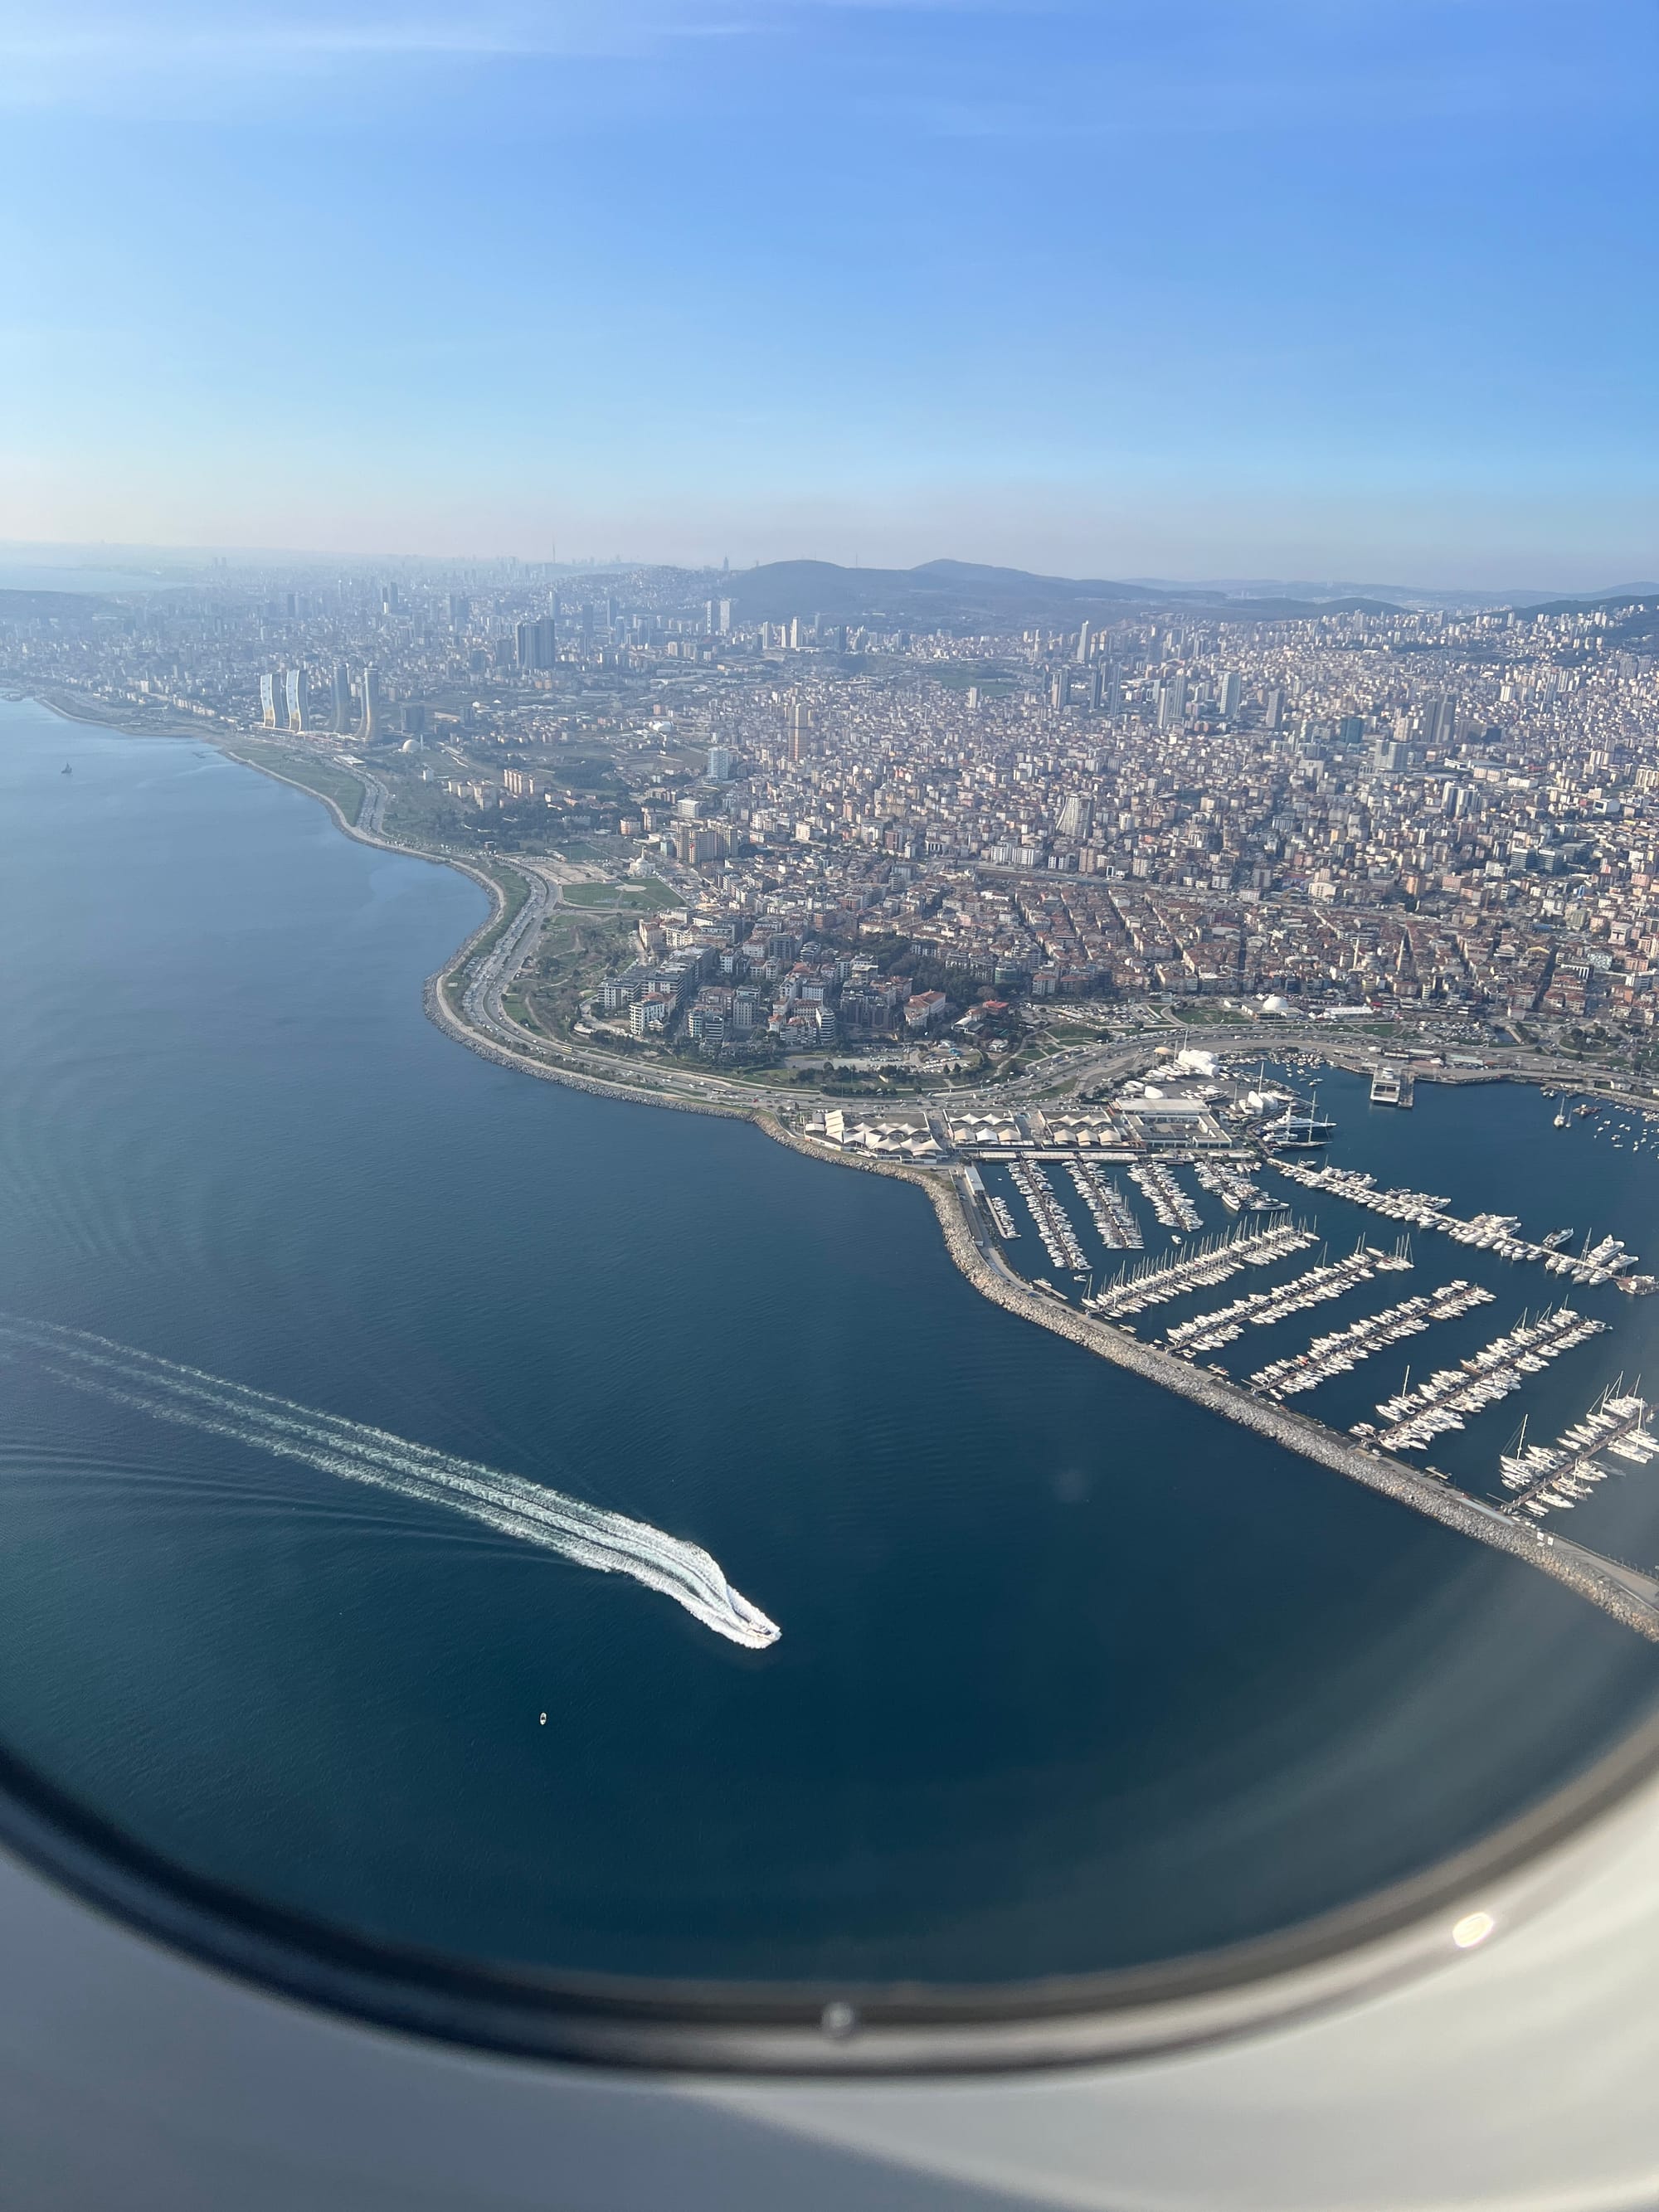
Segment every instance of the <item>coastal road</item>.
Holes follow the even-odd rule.
[[[379,839],[384,836],[384,818],[389,795],[387,787],[359,763],[348,769],[363,787],[363,796],[356,827],[366,836]]]

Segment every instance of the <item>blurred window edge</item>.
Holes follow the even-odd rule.
[[[118,1923],[256,1987],[351,2020],[478,2051],[615,2068],[731,2075],[818,2076],[950,2075],[1127,2061],[1237,2037],[1362,1997],[1445,1966],[1501,1936],[1567,1889],[1612,1841],[1620,1812],[1641,1801],[1659,1768],[1659,1715],[1548,1798],[1455,1858],[1352,1905],[1260,1941],[1136,1969],[994,1985],[711,1983],[569,1974],[425,1952],[332,1925],[189,1871],[132,1838],[0,1748],[0,1848]]]

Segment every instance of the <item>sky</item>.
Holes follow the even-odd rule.
[[[711,562],[810,557],[896,566],[945,556],[1097,576],[1237,577],[1583,590],[1659,576],[1658,10],[1640,0],[145,0],[0,1],[0,540]]]

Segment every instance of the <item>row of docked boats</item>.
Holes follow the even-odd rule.
[[[1391,1254],[1360,1243],[1352,1255],[1334,1263],[1322,1263],[1272,1291],[1245,1295],[1229,1306],[1191,1317],[1170,1328],[1164,1339],[1166,1346],[1189,1356],[1215,1349],[1241,1335],[1244,1325],[1269,1326],[1320,1303],[1333,1299],[1385,1272],[1407,1271],[1413,1263],[1403,1237]]]
[[[1231,1278],[1246,1266],[1269,1266],[1317,1242],[1314,1231],[1296,1221],[1285,1221],[1266,1230],[1250,1230],[1242,1224],[1231,1233],[1208,1239],[1164,1261],[1148,1258],[1085,1302],[1090,1310],[1106,1319],[1121,1319],[1197,1289],[1212,1287]]]
[[[1039,1237],[1054,1266],[1087,1279],[1087,1263],[1070,1218],[1054,1195],[1048,1176],[1041,1166],[1029,1159],[1016,1159],[1008,1168],[1011,1181],[1030,1210]]]
[[[1467,1247],[1488,1250],[1506,1260],[1536,1262],[1582,1285],[1598,1286],[1623,1277],[1627,1285],[1646,1287],[1648,1278],[1632,1279],[1627,1272],[1637,1265],[1637,1258],[1618,1237],[1607,1234],[1592,1246],[1589,1236],[1577,1255],[1564,1249],[1573,1231],[1560,1229],[1536,1242],[1521,1236],[1519,1217],[1486,1211],[1466,1219],[1449,1213],[1447,1199],[1424,1192],[1381,1188],[1370,1174],[1329,1165],[1316,1168],[1280,1162],[1279,1171],[1304,1188],[1324,1191],[1392,1218],[1439,1231]]]
[[[1659,1441],[1650,1426],[1651,1409],[1638,1394],[1623,1392],[1622,1381],[1604,1391],[1583,1419],[1564,1431],[1553,1446],[1527,1445],[1524,1420],[1511,1449],[1499,1456],[1504,1486],[1519,1493],[1508,1510],[1540,1520],[1552,1511],[1569,1510],[1589,1494],[1593,1486],[1605,1480],[1609,1470],[1599,1462],[1598,1455],[1605,1451],[1637,1466],[1645,1466],[1659,1455]]]
[[[1143,1249],[1143,1235],[1138,1218],[1116,1180],[1107,1177],[1096,1163],[1073,1159],[1066,1163],[1073,1185],[1089,1212],[1103,1244],[1109,1250],[1139,1250]]]
[[[1149,1158],[1130,1168],[1128,1176],[1146,1198],[1159,1224],[1182,1234],[1198,1230],[1202,1224],[1199,1210],[1162,1161]]]
[[[1459,1279],[1355,1322],[1346,1329],[1314,1339],[1304,1352],[1266,1365],[1248,1378],[1249,1388],[1279,1399],[1301,1395],[1352,1369],[1393,1344],[1493,1300],[1493,1294],[1484,1287]],[[1372,1434],[1370,1425],[1361,1425],[1353,1433]]]
[[[1194,1172],[1200,1186],[1219,1198],[1230,1212],[1260,1212],[1285,1210],[1285,1201],[1266,1193],[1250,1176],[1227,1164],[1200,1158],[1194,1162]]]
[[[1407,1388],[1376,1406],[1387,1425],[1377,1431],[1359,1424],[1354,1434],[1374,1434],[1381,1445],[1389,1449],[1420,1449],[1436,1435],[1464,1427],[1464,1416],[1480,1412],[1521,1387],[1527,1376],[1540,1373],[1549,1362],[1606,1329],[1607,1325],[1563,1306],[1529,1322],[1524,1316],[1516,1328],[1455,1367],[1439,1370],[1415,1389]]]
[[[1425,1228],[1439,1227],[1449,1201],[1446,1197],[1405,1188],[1389,1189],[1378,1186],[1373,1175],[1328,1164],[1316,1167],[1291,1161],[1277,1162],[1279,1173],[1305,1188],[1329,1192],[1390,1218]]]

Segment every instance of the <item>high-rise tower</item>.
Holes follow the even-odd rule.
[[[362,680],[362,726],[361,733],[363,744],[372,743],[380,734],[382,707],[378,672],[373,663],[365,665]]]

